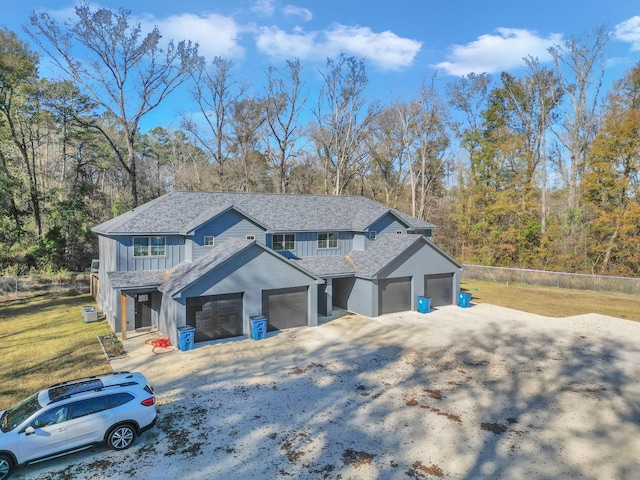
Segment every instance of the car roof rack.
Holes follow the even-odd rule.
[[[120,372],[104,373],[106,374],[96,375],[90,376],[72,380],[71,381],[61,382],[57,384],[52,385],[46,388],[46,390],[59,387],[66,385],[71,385],[89,381],[89,380],[100,379],[98,378],[109,377],[119,375],[128,374],[132,372],[126,371],[118,371]]]
[[[64,400],[80,394],[100,391],[108,388],[129,386],[139,384],[136,381],[128,380],[112,383],[110,382],[105,384],[102,380],[102,376],[92,376],[58,384],[47,389],[49,398],[49,404]],[[128,374],[131,372],[120,372],[106,375],[110,377],[119,374]],[[128,375],[130,380],[134,375]]]
[[[57,402],[71,398],[77,395],[85,394],[91,392],[97,392],[118,387],[123,387],[135,385],[139,384],[133,380],[128,382],[123,382],[115,384],[104,385],[93,387],[75,390],[71,392],[56,396],[48,402],[49,405]]]

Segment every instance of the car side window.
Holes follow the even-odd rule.
[[[108,396],[109,404],[109,408],[115,408],[120,406],[134,399],[134,396],[128,393],[122,392],[124,393],[119,393]]]
[[[65,421],[67,416],[67,406],[60,406],[57,408],[53,408],[39,415],[30,425],[34,428],[41,428],[59,423]]]
[[[108,408],[106,397],[102,396],[84,400],[78,401],[69,405],[69,418],[73,419],[88,415],[102,411]]]

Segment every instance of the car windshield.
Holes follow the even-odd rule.
[[[12,430],[26,419],[42,408],[38,400],[38,396],[37,392],[3,414],[1,423],[0,425],[3,432],[7,432]]]

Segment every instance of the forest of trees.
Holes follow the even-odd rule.
[[[310,74],[297,58],[265,71],[262,94],[249,93],[245,80],[236,77],[233,61],[219,57],[207,62],[190,42],[161,42],[161,31],[143,32],[127,10],[92,9],[87,3],[78,5],[74,19],[61,24],[46,13],[33,14],[25,29],[29,43],[7,28],[0,30],[0,274],[86,270],[98,252],[91,227],[172,190],[199,190],[366,196],[438,225],[434,240],[462,263],[632,276],[640,274],[640,63],[604,92],[602,88],[608,32],[604,26],[576,36],[549,50],[554,62],[547,67],[529,56],[522,76],[472,74],[444,83],[437,75],[424,79],[418,92],[412,97],[386,103],[367,97],[366,59],[343,55],[328,60],[320,72],[323,86],[313,99],[304,79]],[[178,126],[160,125],[146,132],[140,127],[144,119],[178,90],[188,91],[200,115],[183,118]],[[56,64],[62,80],[42,78],[39,73],[40,54]]]

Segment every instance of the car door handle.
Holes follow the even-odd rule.
[[[67,430],[67,428],[65,427],[64,428],[60,428],[59,427],[58,432],[63,432]]]

